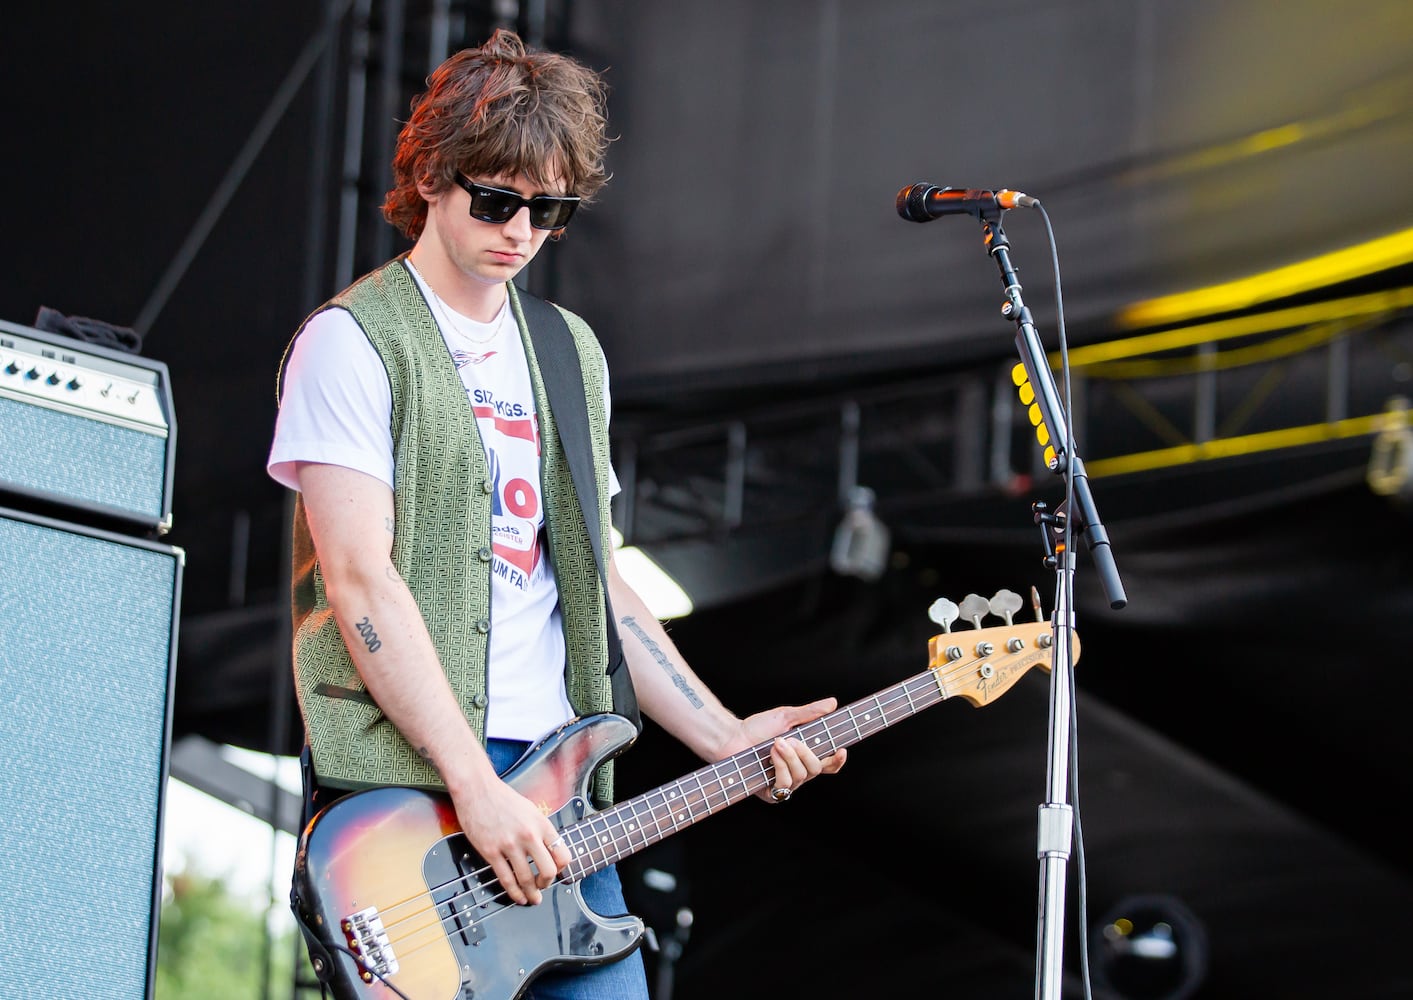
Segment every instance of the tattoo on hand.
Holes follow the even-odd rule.
[[[382,644],[369,618],[365,616],[363,620],[355,625],[367,648],[370,653],[375,653],[380,649]]]
[[[660,647],[638,624],[632,616],[625,616],[621,623],[636,636],[658,663],[667,673],[674,684],[695,708],[702,708],[705,704],[688,683],[685,677],[680,673]]]

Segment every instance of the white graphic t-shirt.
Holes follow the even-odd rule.
[[[563,679],[564,641],[557,592],[544,543],[544,511],[540,488],[540,443],[533,390],[521,338],[508,302],[490,323],[480,323],[445,306],[413,270],[452,355],[476,417],[493,484],[491,589],[492,623],[489,654],[487,736],[533,741],[572,717]],[[329,309],[315,316],[297,339],[287,367],[274,441],[266,467],[271,477],[296,490],[295,462],[322,462],[354,469],[394,486],[393,448],[390,429],[391,393],[380,357],[347,310]]]

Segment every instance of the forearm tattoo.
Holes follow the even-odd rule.
[[[385,517],[385,528],[389,534],[395,534],[395,524],[393,518],[389,517]]]
[[[705,707],[702,700],[656,642],[641,628],[632,616],[625,616],[620,622],[635,635],[671,679],[673,684],[695,708]]]
[[[354,624],[370,653],[375,653],[380,649],[382,644],[369,618],[365,616],[361,621]]]

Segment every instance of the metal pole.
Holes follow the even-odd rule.
[[[381,164],[376,175],[379,181],[378,196],[392,187],[391,153],[395,140],[397,119],[402,92],[401,81],[403,62],[403,40],[405,21],[405,0],[385,0],[383,7],[382,34],[380,51],[381,73],[379,111],[374,126],[374,145]],[[373,261],[380,262],[393,256],[393,227],[381,224],[374,229]]]
[[[450,34],[450,0],[433,0],[430,14],[428,60],[428,74],[449,56]]]
[[[332,139],[332,112],[337,52],[337,46],[327,44],[321,52],[315,88],[312,133],[315,141],[311,150],[303,296],[302,307],[307,314],[325,297],[328,195]],[[333,37],[348,6],[349,0],[324,0],[324,30],[327,38]]]
[[[342,177],[335,272],[335,287],[343,288],[352,282],[355,270],[355,255],[360,197],[361,163],[365,124],[368,60],[371,40],[369,26],[372,0],[355,0],[350,43]]]

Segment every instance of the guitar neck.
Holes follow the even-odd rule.
[[[771,758],[772,739],[617,804],[561,831],[574,859],[566,869],[566,875],[576,880],[631,855],[695,823],[770,786],[775,772]],[[948,698],[939,677],[930,669],[902,682],[789,731],[786,735],[797,737],[820,758],[827,757]]]

